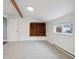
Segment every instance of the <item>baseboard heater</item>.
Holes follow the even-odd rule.
[[[54,44],[53,45],[53,46],[65,53],[70,56],[74,58],[75,58],[75,56],[69,52],[58,46]]]
[[[61,51],[65,53],[73,58],[75,58],[75,55],[74,55],[60,47],[55,44],[51,44],[49,41],[49,45],[50,44]]]

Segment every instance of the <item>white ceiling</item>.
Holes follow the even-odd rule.
[[[44,21],[53,20],[54,19],[68,14],[74,12],[74,7],[75,9],[74,4],[75,4],[74,0],[16,0],[17,3],[24,17],[24,18],[29,17],[42,20]],[[7,16],[9,18],[19,18],[20,17],[16,10],[10,1],[11,0],[3,0],[3,10],[4,8],[3,12],[4,16]],[[31,12],[27,10],[27,7],[30,6],[34,8],[35,9],[34,12]]]

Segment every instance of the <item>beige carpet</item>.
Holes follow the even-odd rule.
[[[50,43],[44,42],[38,41],[40,42],[36,41],[27,41],[25,42],[9,42],[5,44],[3,48],[4,52],[3,57],[5,59],[72,59],[72,58],[62,52],[58,50],[54,47],[49,44]]]

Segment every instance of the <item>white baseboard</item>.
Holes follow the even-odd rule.
[[[31,40],[27,39],[29,40],[2,40],[5,41],[11,42],[22,41],[47,41],[45,40]]]

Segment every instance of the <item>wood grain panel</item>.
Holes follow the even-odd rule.
[[[11,1],[14,6],[21,17],[23,17],[23,16],[15,0],[11,0]]]
[[[30,26],[30,36],[46,36],[46,24],[44,23],[31,23]]]

